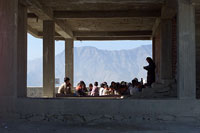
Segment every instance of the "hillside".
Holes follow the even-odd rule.
[[[112,81],[125,81],[130,82],[134,77],[141,78],[146,78],[146,71],[142,69],[144,65],[147,65],[145,59],[147,56],[151,56],[152,50],[151,45],[145,45],[134,49],[128,50],[113,51],[101,50],[98,49],[93,47],[84,47],[74,48],[74,85],[76,85],[80,80],[84,80],[87,84],[95,82],[93,81],[103,82],[105,81],[109,83]],[[42,59],[37,59],[28,62],[28,86],[42,86]],[[56,78],[60,78],[61,82],[63,81],[64,75],[64,65],[65,61],[64,56],[64,50],[63,52],[57,55],[56,56]]]

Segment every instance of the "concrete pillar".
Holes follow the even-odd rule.
[[[193,6],[190,0],[178,0],[178,31],[178,64],[177,68],[178,72],[178,95],[179,99],[195,99],[196,95],[196,53],[195,34],[195,11]]]
[[[161,80],[163,81],[167,81],[172,79],[172,20],[170,19],[162,19],[161,22],[161,59],[160,57],[161,61],[161,69],[160,67]]]
[[[156,57],[155,52],[156,54],[155,49],[155,37],[153,37],[152,42],[152,56],[155,63],[155,55]]]
[[[70,81],[73,87],[74,79],[74,43],[73,39],[69,39],[65,41],[65,76],[70,78]]]
[[[196,29],[195,27],[196,31],[196,68],[200,68],[200,17],[198,14],[196,17]],[[196,69],[196,86],[200,91],[200,70],[198,69]]]
[[[54,22],[49,20],[45,20],[44,22],[43,20],[43,96],[46,97],[54,97],[55,93],[55,43],[54,36],[55,28],[55,24]]]
[[[12,97],[16,97],[17,95],[17,33],[17,25],[18,21],[17,20],[18,1],[16,0],[0,0],[0,98],[7,97],[5,98]],[[7,104],[9,104],[8,100],[7,102],[6,100]]]
[[[27,93],[27,8],[23,5],[19,4],[18,7],[18,37],[17,54],[17,62],[18,66],[17,73],[17,96],[20,97],[26,97]]]

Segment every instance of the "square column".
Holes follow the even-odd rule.
[[[55,93],[55,41],[54,39],[55,25],[54,21],[46,20],[44,20],[43,23],[43,96],[46,97],[54,97]]]
[[[74,81],[74,40],[72,39],[67,39],[65,42],[65,76],[70,78],[70,83],[72,84],[72,88],[74,84],[73,85]]]
[[[191,0],[178,0],[178,48],[178,64],[177,68],[178,72],[178,95],[179,99],[195,99],[196,95],[196,53],[195,34],[195,11],[193,6],[191,2]]]
[[[152,40],[152,55],[154,62],[156,59],[155,60],[156,55],[155,52],[156,54],[155,49],[155,44],[156,46],[155,41],[155,37],[153,37]]]
[[[166,81],[168,81],[172,79],[172,20],[170,19],[162,19],[161,22],[161,69],[160,67],[161,71],[160,71],[161,76],[161,80],[165,82]]]
[[[19,4],[18,7],[18,38],[17,55],[17,62],[18,66],[17,73],[17,81],[18,79],[17,88],[17,96],[20,97],[26,97],[27,95],[27,7],[26,7],[23,5]]]
[[[8,98],[12,98],[17,96],[17,45],[17,39],[18,35],[17,28],[18,18],[17,20],[18,6],[18,1],[16,0],[0,0],[0,98],[4,98],[2,97]],[[9,104],[9,100],[4,102],[2,103]]]

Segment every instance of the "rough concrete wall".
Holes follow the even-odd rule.
[[[98,100],[64,99],[26,99],[20,98],[15,101],[16,107],[15,111],[10,112],[10,119],[20,120],[35,121],[52,121],[63,122],[71,124],[85,124],[110,123],[114,124],[118,123],[125,124],[132,124],[136,122],[159,122],[163,121],[175,122],[179,121],[180,122],[197,122],[200,118],[200,114],[199,110],[200,104],[198,100],[136,100],[132,99],[120,100]],[[0,111],[0,118],[4,119],[4,113]]]
[[[176,74],[177,62],[177,19],[175,16],[172,20],[172,74],[173,78],[176,78]]]
[[[43,97],[43,88],[41,87],[27,87],[27,97],[33,97],[31,98],[35,97],[39,97],[37,98],[42,97]]]
[[[27,97],[34,98],[42,98],[43,96],[43,87],[27,87]],[[55,93],[59,92],[58,91],[58,87],[55,88]]]
[[[155,41],[154,39],[155,42],[155,46],[154,48],[155,52],[155,56],[154,54],[155,61],[154,59],[156,66],[156,81],[158,81],[159,83],[160,79],[160,65],[161,61],[160,63],[161,51],[161,27],[160,24],[156,31],[155,36]]]

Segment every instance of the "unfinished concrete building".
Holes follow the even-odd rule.
[[[200,104],[197,98],[197,91],[200,86],[200,74],[198,68],[200,65],[200,54],[199,56],[200,41],[199,37],[200,33],[200,18],[199,14],[200,8],[200,0],[106,0],[0,0],[0,107],[0,118],[22,119],[33,120],[57,120],[71,122],[79,122],[88,123],[92,121],[101,122],[116,121],[120,122],[135,121],[155,121],[159,120],[176,121],[198,121],[200,118],[199,108]],[[153,40],[153,58],[156,63],[156,82],[165,85],[172,81],[177,83],[177,92],[176,97],[166,99],[106,99],[102,100],[94,99],[59,99],[55,98],[55,48],[54,44],[55,40],[65,40],[66,75],[73,79],[73,40]],[[27,98],[27,32],[38,38],[43,38],[43,98]]]

